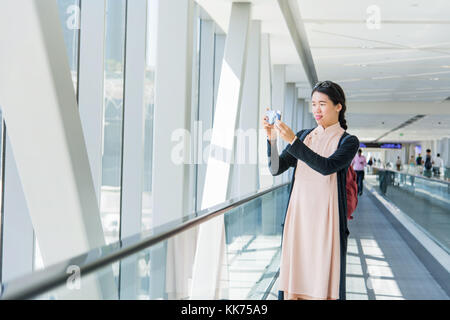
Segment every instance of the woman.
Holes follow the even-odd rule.
[[[359,147],[359,140],[354,136],[347,137],[338,148],[339,143],[347,127],[345,117],[346,106],[344,92],[340,86],[330,81],[317,83],[312,92],[312,109],[317,125],[302,141],[303,130],[296,134],[282,121],[277,120],[274,125],[270,125],[266,116],[263,121],[268,138],[268,147],[269,165],[272,175],[279,175],[291,167],[295,168],[292,179],[289,201],[284,223],[279,285],[279,299],[345,299],[345,276],[347,241],[349,233],[347,226],[346,172]],[[278,155],[276,143],[277,132],[288,144],[282,153]]]

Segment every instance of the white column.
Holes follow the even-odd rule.
[[[442,140],[442,152],[441,156],[444,162],[444,166],[449,167],[450,167],[450,138],[445,138],[443,139]]]
[[[199,119],[198,134],[193,136],[198,136],[198,145],[196,158],[197,164],[199,162],[197,174],[197,210],[200,210],[203,197],[203,191],[206,174],[207,165],[203,158],[203,152],[206,147],[206,141],[203,143],[203,135],[212,128],[213,116],[214,92],[214,83],[215,71],[214,73],[215,65],[214,57],[215,45],[215,23],[211,20],[201,20],[201,27],[200,50],[201,50],[200,63],[199,94]]]
[[[214,100],[213,113],[214,115],[215,108],[217,101],[217,97],[219,86],[220,78],[222,67],[223,58],[225,49],[226,35],[224,34],[220,34],[216,33],[215,36],[215,41],[214,64]]]
[[[297,94],[295,86],[295,83],[286,83],[285,88],[284,111],[284,120],[283,120],[290,128],[294,130],[294,133],[296,133],[295,129],[293,125],[293,119],[294,109],[296,106]],[[287,182],[290,180],[292,172],[293,171],[289,170],[284,173],[283,174],[283,182]]]
[[[266,134],[264,129],[262,126],[262,120],[265,114],[267,107],[271,107],[272,102],[271,77],[271,67],[270,44],[270,38],[269,34],[262,34],[261,39],[261,46],[260,89],[260,103],[258,123],[259,125],[259,134],[258,145],[259,151],[258,155],[259,157],[258,161],[259,165],[259,184],[260,188],[264,188],[272,186],[274,182],[274,178],[271,174],[268,167]]]
[[[260,188],[266,188],[272,186],[274,183],[274,178],[271,174],[268,167],[267,146],[267,139],[265,131],[262,125],[262,120],[265,114],[267,107],[271,107],[272,104],[271,75],[272,68],[270,50],[270,34],[262,34],[261,39],[261,53],[260,88],[260,102],[258,123],[259,125],[259,139],[258,143],[259,153],[259,168]],[[263,197],[261,203],[261,214],[262,218],[261,225],[262,234],[266,234],[271,235],[275,234],[276,226],[275,222],[276,218],[276,203],[268,197]]]
[[[232,197],[245,195],[254,192],[258,189],[259,181],[259,177],[257,161],[258,147],[258,133],[260,82],[260,53],[261,21],[252,21],[250,29],[246,68],[243,89],[242,105],[240,110],[235,162],[233,165],[233,178],[232,182],[233,188],[233,192]]]
[[[127,9],[127,16],[125,86],[124,112],[123,131],[123,157],[122,180],[121,219],[121,237],[122,239],[140,232],[141,228],[143,170],[144,146],[144,121],[145,117],[144,106],[144,85],[146,62],[146,48],[147,4],[147,0],[134,0],[128,2]]]
[[[305,129],[304,126],[303,121],[304,113],[304,109],[306,105],[305,100],[299,98],[297,101],[297,113],[296,117],[297,129],[299,131]]]
[[[187,214],[195,213],[198,206],[196,196],[197,196],[195,187],[197,176],[197,169],[194,163],[197,163],[196,159],[197,151],[202,146],[198,144],[195,138],[197,137],[196,128],[196,123],[198,118],[199,94],[199,59],[201,58],[201,54],[198,50],[200,45],[199,36],[197,35],[201,34],[200,17],[200,9],[198,5],[194,4],[191,18],[192,22],[192,29],[193,39],[191,48],[192,52],[193,66],[191,74],[192,85],[191,88],[191,113],[189,126],[191,134],[191,139],[189,139],[190,146],[189,159],[189,174],[188,181],[190,181],[190,186],[188,189],[188,205],[184,208]]]
[[[124,239],[141,232],[142,210],[143,173],[144,147],[144,123],[145,119],[144,100],[144,85],[146,62],[146,35],[147,17],[147,0],[134,0],[128,2],[127,11],[125,78],[124,116],[123,127],[123,148],[121,209],[120,228],[120,238]],[[121,286],[120,299],[136,299],[139,277],[137,260],[133,259],[122,261],[120,266],[121,270],[120,275]]]
[[[164,0],[159,2],[158,27],[158,46],[155,85],[154,145],[153,174],[152,188],[153,192],[153,227],[181,218],[186,213],[186,209],[189,205],[189,167],[188,162],[190,158],[190,134],[182,130],[190,130],[191,114],[192,60],[192,44],[193,38],[192,29],[193,1]]]
[[[304,105],[303,112],[303,129],[309,129],[313,127],[311,124],[311,115],[309,109],[309,104],[305,103]]]
[[[211,144],[202,203],[202,208],[207,208],[225,201],[229,195],[230,162],[235,146],[234,134],[237,124],[237,117],[239,113],[242,99],[243,84],[245,68],[245,61],[250,21],[250,13],[251,5],[247,3],[233,3],[231,13],[229,28],[227,36],[218,93]],[[222,215],[205,223],[200,226],[195,259],[193,269],[193,275],[191,299],[213,299],[220,296],[215,290],[221,274],[220,269],[222,260],[225,256],[224,216]]]
[[[272,110],[280,110],[282,114],[282,118],[284,121],[285,93],[285,85],[286,87],[285,78],[286,71],[285,65],[273,65],[272,98]],[[277,144],[279,153],[281,153],[284,148],[287,145],[285,141],[279,138]],[[276,184],[282,183],[284,178],[284,174],[274,178]]]
[[[192,89],[194,2],[190,0],[183,1],[173,0],[158,1],[158,38],[155,84],[154,139],[153,155],[152,206],[152,228],[180,218],[189,213],[191,207],[190,190],[192,186],[190,179],[190,167],[189,163],[191,159],[190,146],[190,134],[192,103]],[[170,295],[186,287],[187,279],[183,275],[190,274],[195,247],[195,230],[191,230],[181,234],[152,252],[151,261],[162,261],[166,258],[165,269],[153,264],[151,270],[152,277],[150,285],[154,298],[159,298],[158,294],[167,290]],[[175,265],[185,271],[188,267],[188,272],[171,273],[170,268]],[[175,254],[180,248],[180,244],[184,244],[183,255]],[[177,287],[169,286],[169,283]]]
[[[299,132],[298,124],[298,120],[297,122],[298,116],[298,99],[296,95],[294,99],[294,104],[292,116],[292,129],[296,134],[298,130]]]
[[[5,145],[4,168],[5,176],[3,177],[4,181],[3,198],[2,239],[1,243],[2,247],[1,266],[1,282],[5,283],[29,273],[33,272],[34,242],[34,233],[30,218],[29,212],[11,146],[11,143],[6,129]]]
[[[286,124],[294,130],[293,119],[294,113],[294,109],[296,104],[297,96],[296,92],[295,83],[286,83],[285,90],[285,99],[284,116],[285,114],[284,120]]]
[[[103,126],[103,116],[104,94],[103,86],[104,82],[104,55],[105,13],[105,0],[92,0],[88,1],[84,0],[82,4],[83,8],[81,11],[80,39],[79,76],[78,87],[79,111],[90,164],[97,201],[100,207],[100,195],[102,175],[102,148]]]

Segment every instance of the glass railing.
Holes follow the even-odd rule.
[[[405,213],[417,224],[436,242],[450,254],[450,182],[442,179],[424,177],[423,175],[411,174],[390,170],[382,169],[377,171],[377,177],[376,181],[369,176],[366,180],[368,184],[375,188],[379,193]]]
[[[285,184],[260,191],[253,195],[231,200],[223,204],[170,223],[150,231],[92,251],[1,286],[1,299],[252,299],[256,300],[265,299],[277,275],[280,257],[282,224],[287,204],[290,184]]]
[[[381,170],[386,170],[398,172],[411,175],[418,176],[440,180],[445,181],[450,181],[450,167],[443,167],[438,170],[433,169],[431,170],[425,170],[423,166],[407,165],[402,165],[400,171],[396,170],[392,164],[387,164],[389,165],[381,167],[373,166],[366,166],[366,174],[377,174]]]

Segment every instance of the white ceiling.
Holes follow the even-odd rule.
[[[423,102],[423,111],[419,114],[426,114],[438,103],[450,96],[450,0],[444,0],[296,0],[304,24],[315,67],[319,80],[332,80],[342,85],[347,97],[349,110],[348,121],[352,132],[363,138],[377,138],[419,113],[392,115],[386,113],[379,114],[374,107],[373,113],[351,114],[351,103],[362,102],[397,103],[404,102]],[[286,64],[286,81],[295,83],[307,93],[310,87],[282,14],[276,0],[252,0],[252,5],[252,19],[262,20],[262,32],[270,34],[272,64]],[[439,138],[450,135],[450,110],[444,115],[430,115],[399,131],[388,135],[381,141],[416,141]],[[197,0],[224,30],[228,30],[228,22],[232,0]],[[380,11],[379,29],[373,29],[367,22],[371,14],[367,10],[373,6]]]

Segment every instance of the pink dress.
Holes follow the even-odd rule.
[[[314,170],[302,161],[298,159],[294,184],[288,208],[284,227],[280,271],[279,290],[283,290],[285,299],[339,299],[340,263],[340,247],[337,173],[325,176]],[[344,131],[338,123],[325,129],[321,126],[316,127],[305,139],[304,143],[315,152],[324,157],[329,157],[336,151],[339,141]]]

